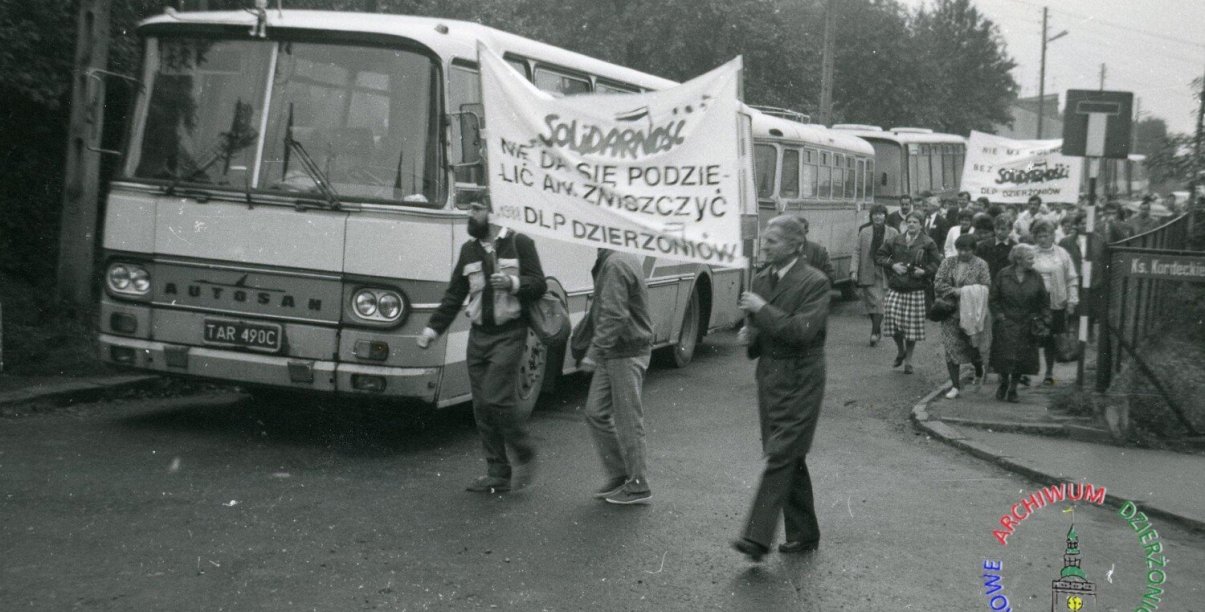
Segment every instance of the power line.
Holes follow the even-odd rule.
[[[1168,36],[1164,33],[1155,32],[1094,17],[1058,8],[1050,8],[1051,11],[1068,16],[1079,18],[1085,20],[1080,25],[1089,25],[1094,24],[1107,26],[1134,33],[1138,33],[1154,37],[1163,40],[1205,49],[1205,44],[1195,41]],[[1025,0],[1004,0],[1010,2],[1022,4],[1037,8],[1043,8],[1045,5]]]

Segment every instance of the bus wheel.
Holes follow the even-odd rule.
[[[546,363],[548,356],[548,348],[539,339],[532,330],[528,329],[525,349],[520,365],[516,387],[517,403],[517,414],[523,419],[529,418],[540,396],[546,372]]]
[[[697,290],[692,292],[684,314],[678,342],[669,347],[671,364],[677,368],[685,367],[692,361],[698,342],[700,333],[700,300]]]

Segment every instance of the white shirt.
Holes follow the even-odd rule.
[[[961,225],[956,225],[951,227],[947,234],[944,245],[944,255],[948,258],[953,257],[957,255],[957,250],[955,244],[956,241],[961,235],[962,230]]]
[[[775,273],[780,281],[786,275],[799,259],[798,256],[789,263],[780,269],[776,270]]]

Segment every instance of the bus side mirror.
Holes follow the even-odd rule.
[[[142,93],[142,83],[134,77],[101,69],[94,68],[86,72],[88,87],[86,95],[86,122],[90,128],[87,134],[86,147],[90,151],[118,156],[122,155],[121,151],[102,146],[106,134],[104,116],[107,94],[107,79],[116,79],[128,87],[132,93]],[[130,94],[127,107],[131,107],[135,96]]]

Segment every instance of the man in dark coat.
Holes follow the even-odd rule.
[[[801,251],[801,256],[803,260],[811,266],[823,272],[830,282],[835,282],[835,271],[831,263],[829,253],[825,247],[813,241],[806,241]],[[801,215],[797,215],[796,219],[803,225],[805,233],[805,239],[810,229],[810,225],[806,218]]]
[[[756,562],[768,552],[781,514],[786,530],[786,542],[778,547],[781,553],[801,553],[818,548],[820,536],[806,456],[810,449],[822,403],[825,381],[824,347],[831,283],[823,274],[803,261],[801,253],[806,234],[798,220],[790,216],[781,216],[771,221],[763,235],[763,250],[771,265],[754,277],[752,291],[743,293],[739,306],[748,314],[750,324],[742,331],[749,357],[758,360],[756,371],[759,412],[766,465],[741,538],[734,541],[732,546]]]
[[[913,209],[911,195],[905,194],[899,197],[899,209],[890,213],[886,219],[887,226],[891,227],[902,233],[904,231],[903,227],[907,216]]]
[[[986,261],[992,278],[996,277],[1000,270],[1010,265],[1009,254],[1017,242],[1010,237],[1013,224],[1007,215],[1002,214],[994,219],[995,233],[991,238],[979,242],[976,251],[977,256]]]

